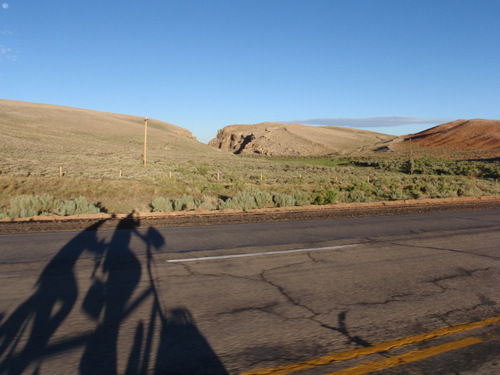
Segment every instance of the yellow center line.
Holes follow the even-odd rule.
[[[330,373],[327,375],[361,375],[380,370],[406,364],[423,359],[446,352],[458,349],[480,343],[484,340],[478,337],[472,337],[464,339],[424,349],[414,351],[400,355],[388,358],[384,360],[371,362],[358,366]]]
[[[459,324],[455,326],[441,328],[431,332],[417,335],[405,338],[401,338],[373,345],[368,347],[348,350],[341,352],[329,354],[321,357],[293,364],[242,373],[241,375],[282,375],[297,371],[329,364],[338,361],[342,361],[382,352],[396,348],[425,341],[436,338],[461,332],[483,327],[500,322],[500,316],[495,317],[476,322]]]

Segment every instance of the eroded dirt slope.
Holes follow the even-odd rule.
[[[396,138],[394,136],[363,130],[329,126],[312,126],[296,124],[287,124],[267,122],[253,125],[233,125],[225,127],[218,132],[217,137],[211,140],[209,144],[216,148],[238,154],[258,154],[272,156],[303,156],[339,154],[375,148],[377,144]]]

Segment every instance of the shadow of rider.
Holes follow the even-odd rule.
[[[36,291],[12,313],[0,328],[0,357],[4,357],[0,365],[0,374],[21,374],[29,364],[43,356],[49,340],[71,311],[78,297],[78,287],[74,272],[74,266],[84,251],[99,252],[104,248],[104,244],[97,240],[96,231],[103,224],[103,220],[90,226],[72,239],[52,258],[42,272],[36,284]],[[28,336],[25,343],[19,339],[26,331]],[[27,332],[29,326],[31,331]]]
[[[98,319],[100,312],[104,310],[102,318],[87,344],[80,363],[80,373],[84,375],[113,374],[117,374],[117,353],[118,339],[120,327],[125,316],[126,307],[141,278],[141,264],[129,246],[132,235],[137,235],[142,238],[136,229],[139,225],[139,220],[134,220],[132,214],[120,221],[106,250],[101,255],[104,259],[102,265],[103,281],[97,278],[84,301],[83,309],[94,319]]]

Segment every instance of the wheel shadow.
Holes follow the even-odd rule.
[[[197,327],[190,311],[182,307],[166,308],[168,296],[161,295],[153,270],[155,263],[154,253],[165,244],[165,239],[155,228],[149,228],[145,234],[138,231],[139,222],[130,215],[119,222],[109,241],[103,240],[98,231],[103,221],[93,224],[70,240],[48,263],[40,274],[33,293],[10,314],[4,312],[0,327],[0,374],[44,374],[55,373],[59,362],[50,360],[63,354],[78,353],[78,366],[70,371],[84,375],[89,374],[227,374],[224,366]],[[94,266],[90,276],[90,286],[81,288],[81,281],[76,274],[77,262],[90,256],[94,259]],[[70,314],[85,325],[85,333],[71,335]],[[131,246],[131,240],[139,238],[142,243],[146,256],[138,256]],[[125,345],[123,338],[127,333],[123,327],[134,327],[129,339],[130,345]],[[55,339],[56,333],[62,333],[65,338],[61,339]]]

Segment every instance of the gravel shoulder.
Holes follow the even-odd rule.
[[[500,196],[485,196],[481,197],[467,197],[379,202],[339,204],[318,206],[289,207],[243,211],[239,210],[175,212],[167,213],[134,213],[127,215],[102,214],[90,215],[80,215],[64,217],[50,216],[42,216],[0,221],[0,235],[12,233],[51,232],[66,231],[81,231],[100,221],[99,230],[114,230],[120,220],[123,226],[144,228],[153,227],[160,228],[164,227],[201,226],[289,221],[316,220],[355,217],[400,215],[452,211],[500,208]]]

